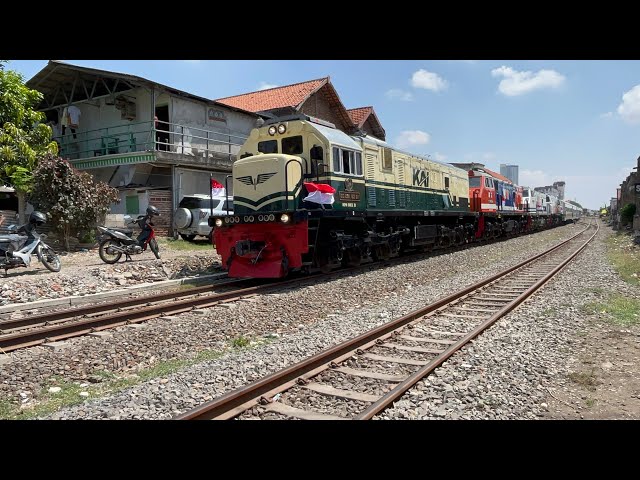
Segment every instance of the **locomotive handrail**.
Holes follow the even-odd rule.
[[[301,186],[303,182],[304,178],[304,173],[302,165],[302,162],[298,161],[298,159],[290,159],[285,165],[284,173],[285,175],[285,180],[286,210],[288,210],[289,202],[288,178],[288,166],[290,162],[295,162],[299,165],[301,172],[300,180],[296,184],[295,188],[299,185]],[[295,192],[294,188],[293,200],[295,202]],[[295,204],[294,202],[294,208]]]
[[[229,214],[229,198],[228,179],[233,176],[231,175],[227,175],[225,178],[225,192],[226,210],[228,216]]]

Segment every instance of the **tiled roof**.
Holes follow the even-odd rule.
[[[329,81],[329,77],[304,82],[252,92],[240,95],[217,99],[216,102],[250,111],[255,112],[288,107],[296,108],[307,98]]]
[[[347,111],[354,124],[360,128],[361,128],[371,113],[373,109],[370,105],[369,107],[364,107],[349,109]]]

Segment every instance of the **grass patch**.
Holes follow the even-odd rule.
[[[573,372],[568,375],[569,379],[573,382],[591,391],[595,391],[596,387],[598,383],[593,369],[589,372]]]
[[[250,344],[250,340],[242,336],[239,336],[239,337],[232,339],[231,342],[232,347],[237,349],[246,347]]]
[[[585,404],[590,408],[594,406],[597,400],[595,399],[589,398],[585,400]]]
[[[0,419],[11,419],[15,418],[18,411],[19,407],[8,400],[0,399]]]
[[[630,298],[620,295],[613,295],[608,298],[607,303],[589,303],[583,307],[584,311],[591,314],[605,314],[613,323],[624,326],[630,326],[640,323],[640,300]]]
[[[179,239],[175,240],[171,238],[160,238],[158,241],[161,253],[163,248],[174,251],[213,251],[213,246],[207,239],[197,240],[190,242]]]
[[[633,244],[631,237],[621,233],[609,237],[606,242],[607,248],[607,257],[609,261],[625,282],[635,285],[640,285],[640,249]]]
[[[585,291],[583,292],[592,293],[603,295],[604,295],[608,292],[604,289],[599,287],[590,287],[583,289]]]

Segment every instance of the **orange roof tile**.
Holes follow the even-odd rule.
[[[347,111],[354,124],[360,128],[361,128],[371,113],[373,109],[370,105],[367,107],[361,107],[352,109],[348,109]]]
[[[329,81],[329,77],[313,80],[280,87],[276,87],[235,96],[228,97],[217,99],[216,102],[253,112],[263,111],[280,108],[291,107],[296,108],[306,99],[312,94]]]

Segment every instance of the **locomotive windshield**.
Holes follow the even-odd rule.
[[[260,153],[267,154],[271,154],[278,153],[278,147],[277,140],[271,140],[267,141],[263,141],[258,143],[258,150]]]
[[[481,177],[469,177],[469,186],[472,188],[476,188],[481,187]]]

